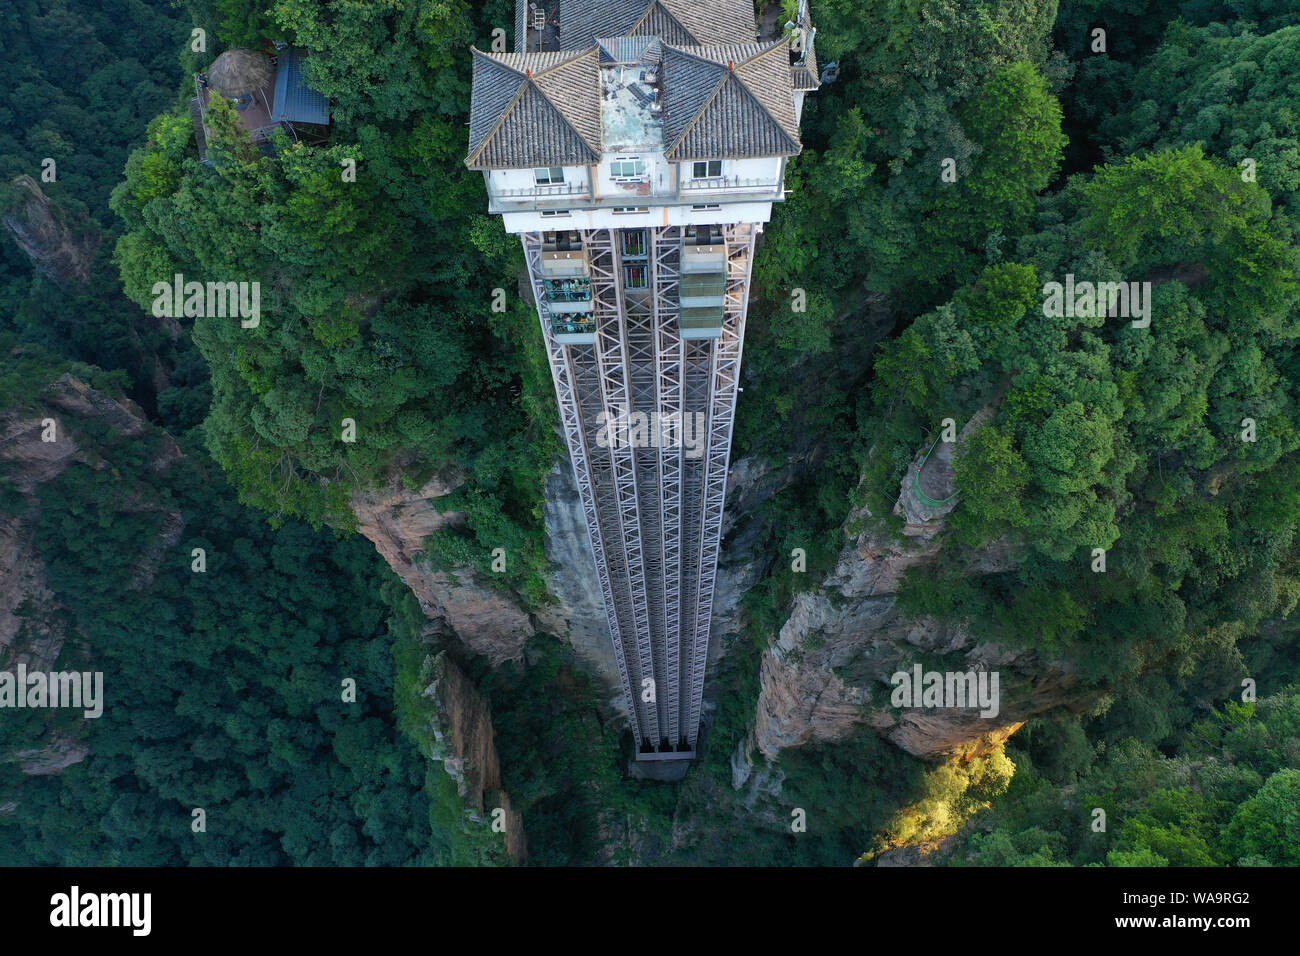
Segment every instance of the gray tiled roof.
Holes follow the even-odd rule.
[[[670,44],[661,38],[641,56],[646,62],[660,57],[665,157],[671,161],[796,155],[801,149],[794,107],[794,91],[816,81],[816,64],[810,50],[806,66],[791,68],[789,39],[762,44],[745,38],[723,44]],[[582,51],[486,54],[475,49],[468,166],[478,169],[589,165],[599,162],[602,152],[601,45],[594,43]],[[683,0],[562,0],[561,16],[579,7],[592,13],[584,28],[647,30],[630,36],[648,37],[672,20],[679,35],[685,30],[677,16],[686,17],[693,31],[720,30],[724,20],[734,26],[742,6],[748,27],[742,25],[738,34],[753,33],[750,1],[715,0],[690,6]],[[604,59],[630,60],[643,44],[624,33],[600,33]],[[629,11],[642,17],[628,24]]]
[[[752,0],[561,0],[559,13],[560,23],[560,43],[567,49],[585,49],[597,38],[627,36],[655,36],[667,43],[681,45],[752,42],[757,34]]]
[[[475,169],[524,168],[531,166],[596,164],[601,154],[601,117],[599,64],[596,46],[581,52],[487,54],[475,49],[471,106],[468,166]]]
[[[750,43],[721,46],[664,47],[663,68],[665,157],[671,161],[792,155],[801,151],[794,109],[788,40],[769,44]]]

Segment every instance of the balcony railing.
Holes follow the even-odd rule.
[[[780,192],[782,186],[782,182],[772,182],[758,178],[724,177],[726,176],[684,180],[681,185],[681,193],[754,193],[759,194]]]
[[[590,288],[579,290],[548,287],[545,292],[547,302],[552,304],[575,303],[584,303],[592,301]],[[558,307],[552,311],[566,311]]]
[[[600,199],[596,199],[590,185],[585,183],[569,183],[512,188],[490,188],[490,213],[621,207],[655,207],[685,204],[707,204],[722,201],[781,201],[784,197],[783,181],[773,182],[762,178],[718,177],[703,179],[684,179],[679,186],[667,175],[662,181],[640,183],[638,188],[606,179],[602,182]]]
[[[490,197],[495,201],[503,201],[515,203],[524,202],[543,202],[554,200],[589,199],[591,195],[590,186],[585,183],[558,183],[560,184],[536,185],[527,187],[507,188],[489,187]]]

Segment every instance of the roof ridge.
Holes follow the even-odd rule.
[[[790,133],[782,122],[776,117],[771,112],[763,103],[761,99],[740,76],[735,76],[740,88],[757,106],[762,113],[781,133],[793,148],[798,149],[801,144]]]
[[[495,54],[480,50],[476,46],[471,46],[471,53],[476,55],[484,61],[493,65],[507,70],[518,75],[523,76],[524,74],[520,71],[506,63],[496,58]],[[526,56],[527,54],[521,54]]]
[[[710,65],[721,70],[725,69],[722,64],[717,61],[693,52],[686,47],[691,46],[698,48],[705,48],[715,46],[721,46],[742,45],[740,44],[712,44],[708,45],[696,44],[678,46],[661,41],[666,46],[674,51],[691,58]]]
[[[773,41],[768,45],[763,47],[740,63],[736,64],[736,68],[743,67],[756,60],[771,54],[774,51],[781,47],[789,44],[790,40],[788,37],[783,40],[777,40]],[[749,44],[734,44],[739,46]]]
[[[664,151],[666,156],[675,151],[685,138],[695,127],[700,121],[704,114],[714,101],[734,70],[725,70],[722,74],[718,82],[709,96],[697,109],[691,120],[681,131],[671,144],[666,144]],[[717,62],[705,60],[715,66],[720,66]]]
[[[531,80],[537,91],[557,114],[563,122],[593,154],[599,157],[603,151],[603,143],[592,144],[583,133],[570,121],[565,113],[536,81],[537,77],[561,66],[566,66],[582,57],[594,54],[599,58],[599,44],[594,44],[592,47],[567,60],[560,62],[536,75],[529,74],[525,78],[526,82]],[[599,68],[597,74],[597,83],[600,83]],[[511,107],[515,106],[512,101]]]
[[[791,42],[789,36],[783,40],[774,41],[769,47],[754,54],[731,70],[731,72],[736,73],[741,86],[768,119],[773,122],[786,138],[795,146],[799,145],[797,141],[790,133],[780,119],[776,118],[739,73],[740,68],[770,54],[780,47],[786,46]]]
[[[573,55],[566,59],[557,62],[539,71],[535,74],[529,73],[528,76],[540,76],[550,72],[563,66],[566,66],[584,56],[590,55],[594,51],[598,54],[599,44],[594,44],[591,48],[573,51]],[[569,51],[555,51],[558,52],[571,52]]]
[[[568,64],[581,57],[590,53],[591,49],[546,51],[506,51],[502,53],[492,53],[480,50],[476,47],[471,46],[471,52],[481,57],[486,61],[522,77],[530,75],[541,75]],[[526,68],[520,69],[497,57],[508,56],[524,58],[539,55],[544,55],[548,53],[571,54],[567,58],[545,67],[533,74]]]
[[[467,157],[465,161],[466,165],[472,165],[486,148],[488,144],[499,131],[505,120],[513,111],[522,97],[524,91],[527,87],[527,82],[522,82],[519,86],[514,95],[491,128],[484,136],[477,149]],[[489,62],[499,66],[503,66],[522,77],[527,81],[528,77],[472,46],[472,53],[477,53]]]
[[[631,36],[635,35],[634,31],[641,27],[647,20],[656,6],[660,7],[665,15],[682,30],[685,35],[694,39],[698,42],[694,32],[677,16],[664,0],[650,0],[640,18],[628,28],[626,35]]]
[[[736,47],[759,46],[758,50],[738,63],[731,62],[730,69],[737,69],[772,53],[789,41],[776,40],[766,45],[760,41],[740,41],[728,43],[692,44],[679,46],[660,40],[664,46],[680,54],[723,70],[729,68],[718,61],[694,52],[692,49],[723,49]]]

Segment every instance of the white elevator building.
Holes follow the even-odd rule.
[[[783,194],[786,161],[800,151],[799,124],[805,94],[818,87],[814,31],[803,0],[796,22],[773,25],[761,36],[751,0],[517,0],[516,53],[475,52],[468,167],[483,171],[493,211],[523,244],[556,389],[560,419],[577,480],[639,760],[690,759],[697,745],[721,525],[755,239]]]

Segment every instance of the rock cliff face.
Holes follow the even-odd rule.
[[[625,709],[580,499],[569,461],[563,458],[547,477],[545,491],[546,550],[553,569],[546,583],[557,603],[537,610],[531,617],[511,596],[491,586],[474,569],[458,569],[453,573],[432,570],[424,558],[424,538],[438,530],[463,522],[463,514],[440,510],[438,499],[452,493],[464,480],[458,476],[437,476],[414,492],[395,479],[382,489],[353,496],[352,507],[361,531],[409,586],[429,618],[450,629],[467,648],[487,658],[494,665],[522,658],[525,643],[539,630],[569,640],[579,660],[597,680],[611,708],[622,713]]]
[[[734,785],[780,790],[780,768],[767,768],[751,782],[755,749],[771,762],[786,748],[843,741],[867,726],[914,756],[978,755],[994,749],[1033,715],[1061,706],[1082,710],[1092,703],[1066,663],[977,641],[962,628],[938,619],[910,616],[895,605],[904,572],[936,557],[953,506],[949,448],[934,456],[920,452],[903,482],[897,510],[904,520],[902,541],[876,527],[869,514],[855,510],[845,524],[852,530],[835,566],[818,590],[798,594],[783,628],[760,664],[760,691],[751,734],[732,759]],[[471,573],[452,575],[431,571],[420,557],[425,535],[462,517],[438,512],[435,500],[455,489],[456,482],[437,478],[415,493],[396,485],[353,501],[362,529],[413,590],[430,618],[451,629],[465,645],[495,664],[521,657],[526,641],[539,630],[566,639],[597,682],[609,712],[625,712],[582,509],[569,462],[559,461],[546,482],[547,553],[553,565],[547,584],[557,603],[531,615]],[[737,460],[731,468],[709,655],[710,678],[732,642],[747,631],[740,598],[768,570],[772,556],[756,554],[763,528],[753,517],[762,503],[818,464],[819,452],[815,448],[779,467],[766,467],[751,459]],[[961,670],[998,670],[1002,702],[997,717],[981,717],[976,709],[900,709],[890,705],[891,674],[938,655],[961,661]],[[1014,548],[996,545],[971,556],[978,573],[999,573],[1015,566]]]
[[[51,733],[48,742],[40,748],[17,751],[10,756],[17,762],[21,771],[28,776],[39,776],[59,774],[68,767],[80,762],[88,756],[89,750],[85,743],[76,737],[55,731]]]
[[[1030,716],[1061,706],[1082,710],[1093,701],[1080,687],[1068,664],[1027,651],[1011,652],[992,644],[976,642],[963,628],[934,618],[912,616],[897,607],[896,600],[904,572],[937,556],[946,516],[955,502],[943,508],[910,507],[914,478],[924,456],[919,455],[903,482],[899,513],[905,518],[902,540],[878,528],[864,509],[851,513],[845,527],[860,528],[846,543],[834,568],[817,591],[800,593],[778,638],[763,656],[753,731],[733,759],[733,784],[738,788],[750,780],[753,750],[772,761],[786,748],[843,741],[865,725],[914,756],[987,753],[1008,738]],[[892,706],[890,675],[939,656],[961,659],[960,670],[999,671],[1001,698],[998,715],[983,718],[976,709],[902,709]],[[1014,567],[1015,550],[1008,545],[990,546],[972,556],[976,573],[997,573]]]
[[[56,214],[38,183],[31,176],[21,175],[12,182],[16,198],[10,208],[0,219],[19,247],[31,260],[37,270],[65,289],[83,287],[90,279],[92,262],[100,241],[99,233],[94,229],[75,231]]]
[[[535,632],[527,614],[506,594],[487,584],[473,569],[453,573],[434,571],[424,559],[424,539],[437,530],[463,522],[463,515],[454,511],[440,512],[437,500],[455,490],[464,480],[458,476],[437,476],[413,492],[394,478],[384,488],[353,495],[352,508],[362,534],[372,541],[381,555],[405,581],[430,619],[443,621],[471,650],[483,655],[494,665],[521,657],[524,644]]]
[[[608,712],[627,714],[581,502],[568,457],[558,461],[546,480],[544,510],[547,556],[552,565],[546,584],[556,603],[527,613],[509,595],[489,585],[475,570],[433,571],[423,557],[425,536],[463,520],[461,513],[439,511],[438,499],[454,491],[463,479],[439,475],[414,492],[395,479],[382,489],[353,496],[352,507],[361,531],[413,591],[427,617],[452,631],[467,648],[487,658],[492,665],[522,658],[526,641],[538,632],[554,635],[570,643],[579,662],[596,681]],[[753,545],[761,530],[757,523],[738,521],[792,481],[809,465],[805,459],[772,469],[745,458],[734,463],[729,480],[708,661],[711,673],[716,668],[731,640],[745,629],[739,605],[742,597],[766,569],[767,559],[755,556]]]
[[[9,505],[0,511],[0,566],[6,571],[0,578],[0,669],[10,669],[23,662],[29,670],[51,670],[73,634],[68,634],[67,617],[47,585],[46,566],[34,539],[39,518],[38,489],[77,461],[99,470],[111,466],[96,450],[83,448],[77,439],[77,421],[92,420],[124,436],[139,436],[147,429],[143,413],[130,402],[99,392],[67,373],[47,387],[39,403],[30,408],[0,410],[0,474]],[[75,734],[52,733],[44,745],[10,755],[28,775],[54,774],[86,758],[87,750]],[[178,541],[183,528],[182,516],[142,497],[131,504],[140,510],[162,512],[161,535],[145,553],[132,579],[135,589],[149,586],[162,551]],[[156,471],[165,470],[181,457],[179,450],[169,438],[160,443],[148,465]],[[85,647],[76,650],[83,657],[90,653]]]
[[[436,743],[431,758],[442,762],[444,769],[456,782],[459,793],[478,820],[486,813],[500,809],[507,852],[514,863],[524,863],[527,853],[522,818],[511,807],[508,795],[501,787],[500,765],[494,739],[495,734],[487,701],[458,666],[443,651],[428,664],[430,679],[423,696],[435,707],[435,718],[431,729]]]

